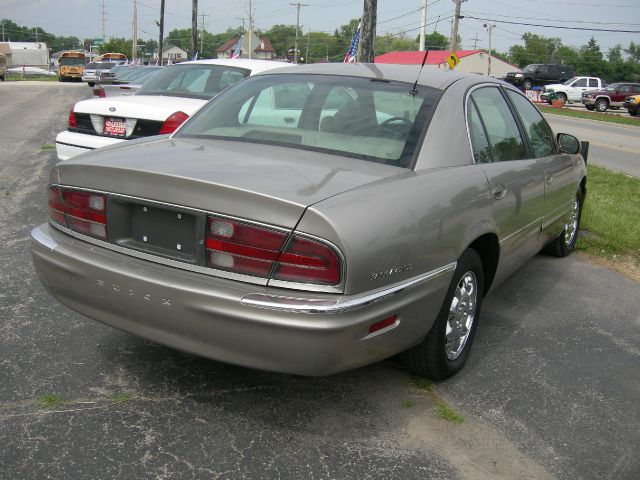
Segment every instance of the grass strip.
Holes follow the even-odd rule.
[[[624,256],[631,257],[636,263],[640,263],[640,178],[616,172],[589,164],[587,182],[587,198],[582,212],[581,225],[582,233],[578,241],[577,248],[590,254],[612,259],[618,256]]]
[[[577,110],[566,108],[556,108],[538,105],[538,109],[543,113],[548,114],[552,114],[577,118],[601,121],[612,123],[628,125],[640,127],[640,117],[628,117],[619,115],[588,111],[589,110]]]
[[[433,401],[436,414],[443,420],[455,423],[463,423],[464,417],[453,410],[438,394],[433,388],[432,384],[429,380],[419,377],[413,377],[411,383],[413,387],[422,391]]]

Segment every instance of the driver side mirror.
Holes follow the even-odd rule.
[[[557,136],[557,142],[562,153],[573,154],[577,154],[581,149],[581,145],[578,139],[574,136],[569,134],[563,133],[559,133]]]

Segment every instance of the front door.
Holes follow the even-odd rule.
[[[541,247],[540,233],[545,209],[544,190],[545,161],[530,157],[525,139],[511,110],[501,88],[497,86],[489,86],[475,89],[471,94],[468,103],[468,121],[476,163],[481,163],[488,179],[493,207],[493,217],[498,234],[500,245],[500,268],[496,276],[503,278],[508,275],[524,261],[535,254]]]

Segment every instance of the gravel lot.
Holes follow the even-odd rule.
[[[29,230],[45,220],[44,196],[49,170],[56,161],[55,151],[42,146],[54,144],[55,134],[65,128],[68,111],[73,102],[91,95],[86,84],[5,82],[0,85],[0,189],[0,238],[3,244],[0,343],[0,479],[37,478],[219,478],[364,479],[371,478],[468,479],[601,479],[634,480],[640,477],[640,285],[574,255],[564,260],[538,256],[487,298],[479,331],[468,365],[457,377],[433,386],[431,392],[416,387],[401,366],[391,360],[328,378],[304,378],[245,369],[198,358],[159,346],[99,324],[56,303],[44,291],[35,276],[28,251]],[[433,407],[442,400],[465,419],[460,424],[441,420]],[[46,408],[41,401],[48,394],[51,405]]]

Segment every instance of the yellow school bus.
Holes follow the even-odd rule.
[[[73,80],[81,81],[83,73],[84,66],[86,63],[86,55],[80,51],[63,51],[58,58],[58,69],[59,81],[64,82],[64,81]]]
[[[96,62],[120,62],[128,60],[126,55],[119,53],[108,52],[100,55],[93,60]]]

